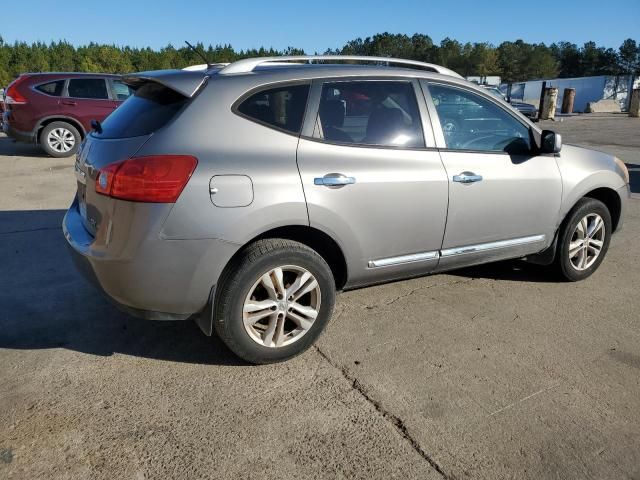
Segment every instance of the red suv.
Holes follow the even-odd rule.
[[[117,75],[70,73],[30,73],[21,75],[7,87],[5,94],[5,108],[2,128],[7,135],[19,141],[40,144],[45,152],[54,157],[66,157],[75,154],[83,138],[91,129],[91,120],[102,121],[133,92]]]

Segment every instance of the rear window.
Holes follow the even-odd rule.
[[[102,125],[102,134],[93,131],[92,135],[101,138],[123,138],[139,136],[150,134],[169,123],[187,102],[188,98],[172,90],[154,82],[150,82],[142,85],[136,89],[135,93],[128,98],[122,105],[109,115]]]
[[[61,96],[65,81],[63,80],[59,80],[57,81],[50,82],[43,84],[41,84],[35,87],[35,89],[41,92],[51,96]]]

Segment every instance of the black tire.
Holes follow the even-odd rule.
[[[55,121],[45,126],[40,133],[39,141],[42,149],[49,155],[56,158],[62,158],[74,155],[77,151],[82,140],[81,134],[79,132],[74,126],[66,122],[60,121]],[[70,133],[73,137],[74,144],[69,150],[65,151],[57,150],[53,144],[52,146],[48,140],[50,133],[55,130],[66,131]]]
[[[565,280],[572,281],[577,281],[585,279],[594,273],[598,268],[602,262],[607,252],[610,242],[612,231],[612,224],[611,215],[605,204],[596,199],[585,197],[580,200],[568,214],[560,229],[558,241],[558,247],[555,260],[555,266],[557,271]],[[596,214],[600,216],[604,222],[604,237],[602,247],[598,256],[595,260],[589,267],[582,270],[577,269],[570,260],[569,253],[572,236],[579,222],[589,214]]]
[[[246,247],[224,271],[218,286],[214,307],[214,327],[217,334],[232,352],[244,360],[256,364],[267,364],[287,360],[307,350],[317,339],[331,318],[335,301],[335,283],[330,267],[320,255],[306,245],[286,239],[264,239],[255,242]],[[296,265],[306,270],[314,276],[320,288],[321,300],[317,317],[305,334],[291,344],[278,347],[270,347],[260,344],[249,335],[243,324],[243,309],[245,300],[257,280],[272,269],[285,265]]]

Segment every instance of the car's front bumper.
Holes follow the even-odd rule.
[[[238,249],[237,245],[214,239],[192,240],[164,240],[151,233],[136,246],[135,252],[122,255],[122,248],[109,249],[109,245],[95,246],[95,240],[83,226],[81,215],[76,201],[65,214],[62,227],[76,267],[89,281],[100,289],[120,308],[136,316],[149,319],[185,319],[201,311],[207,304],[211,290],[228,261]]]

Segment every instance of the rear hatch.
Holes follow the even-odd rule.
[[[111,215],[114,202],[112,198],[96,192],[96,184],[101,168],[133,158],[151,136],[174,120],[186,106],[206,79],[206,72],[158,71],[125,76],[124,81],[135,89],[135,93],[131,96],[104,121],[100,129],[92,131],[86,138],[76,157],[75,169],[77,181],[77,202],[83,223],[88,232],[95,237],[105,219]]]

